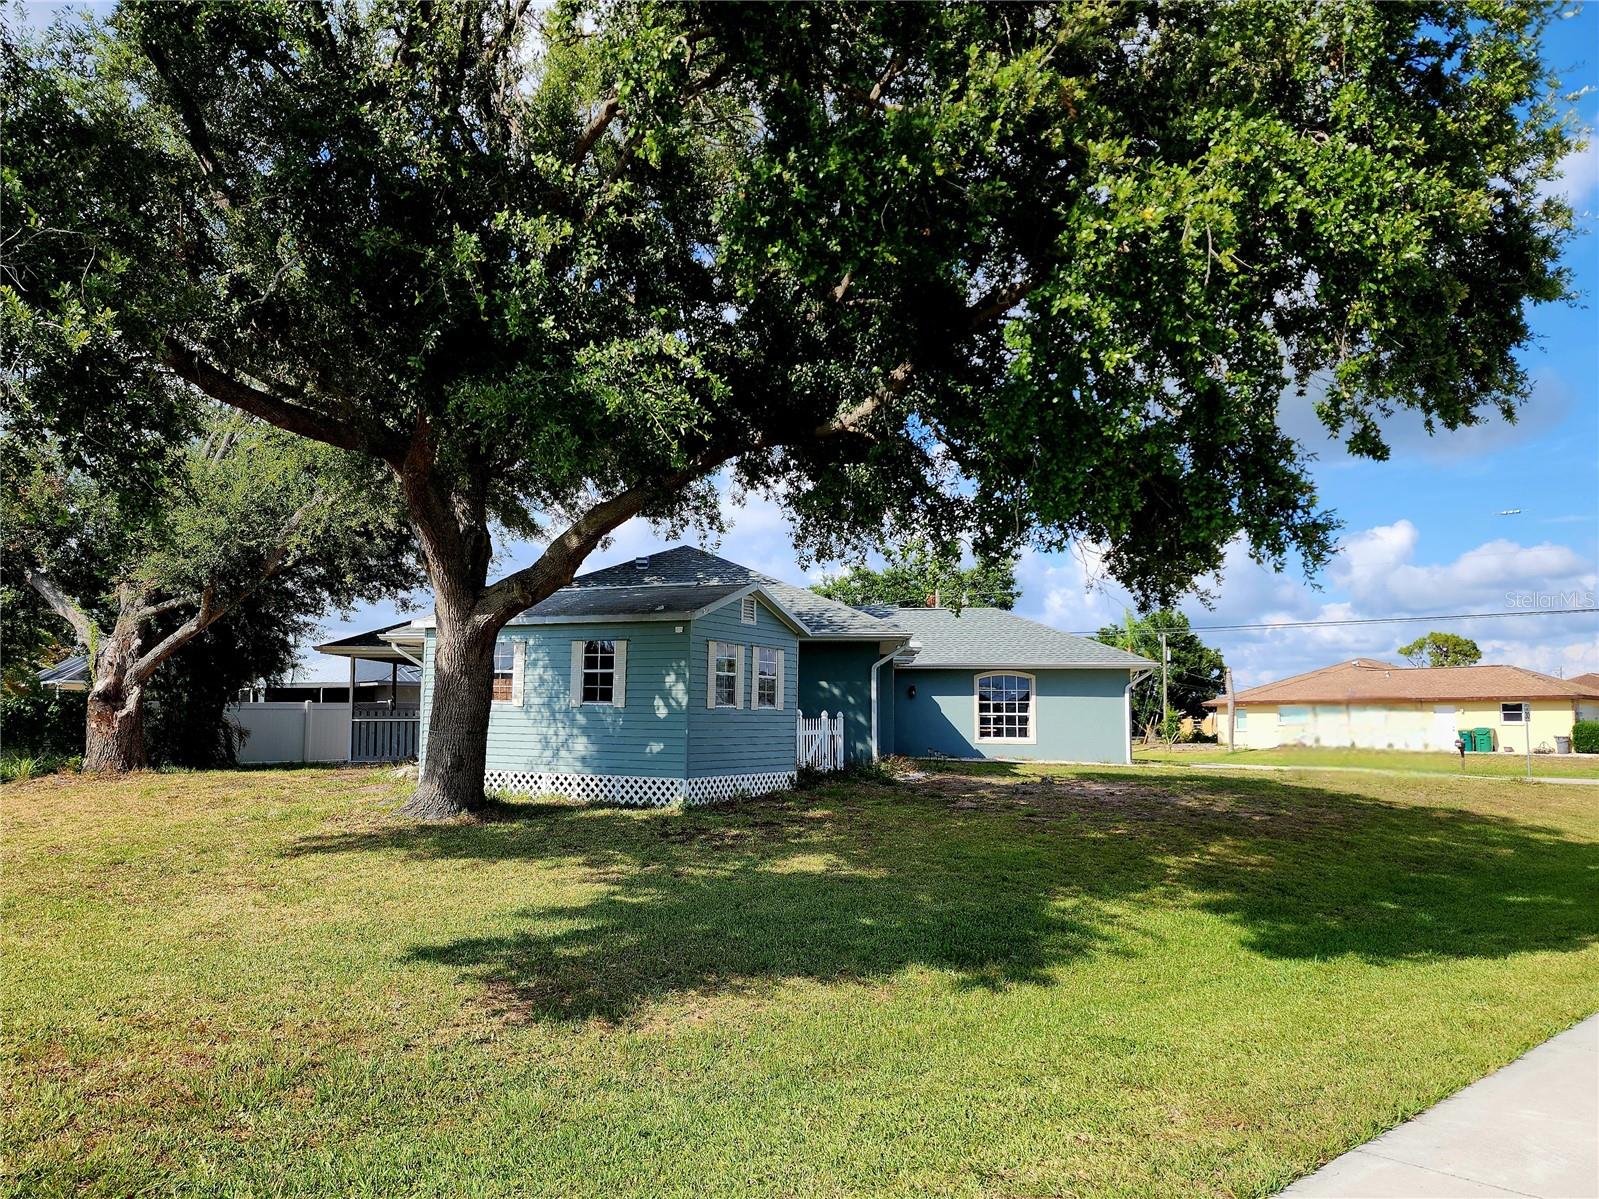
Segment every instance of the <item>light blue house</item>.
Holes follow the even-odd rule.
[[[1130,756],[1129,688],[1152,664],[1141,658],[995,609],[852,608],[691,547],[680,547],[585,575],[504,626],[496,650],[485,784],[491,789],[523,793],[560,793],[586,800],[639,804],[707,802],[787,787],[796,774],[797,719],[826,713],[841,719],[844,760],[861,761],[884,755],[1123,763]],[[380,632],[395,653],[422,663],[421,755],[425,756],[434,644],[430,618]]]

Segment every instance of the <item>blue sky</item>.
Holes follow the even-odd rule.
[[[1526,592],[1593,605],[1599,552],[1599,325],[1593,304],[1599,283],[1599,143],[1567,161],[1562,188],[1578,211],[1580,232],[1567,256],[1580,296],[1577,306],[1539,307],[1532,317],[1538,340],[1524,357],[1539,386],[1515,427],[1499,422],[1430,440],[1414,421],[1396,421],[1390,432],[1394,455],[1386,464],[1349,459],[1300,405],[1287,406],[1281,423],[1319,455],[1313,471],[1323,499],[1344,521],[1343,547],[1314,587],[1296,569],[1273,575],[1234,552],[1212,610],[1193,600],[1182,605],[1196,625],[1492,611],[1513,607]],[[1392,656],[1396,646],[1432,626],[1478,639],[1487,659],[1568,675],[1599,669],[1599,618],[1589,614],[1504,620],[1210,634],[1245,686],[1358,655]],[[1091,546],[1074,553],[1024,556],[1020,612],[1069,631],[1118,620],[1128,601],[1122,590],[1100,578]],[[710,549],[798,584],[814,579],[796,565],[786,521],[771,500],[751,495],[742,506],[724,495],[730,531]],[[1555,20],[1547,40],[1548,56],[1573,92],[1588,89],[1573,105],[1582,125],[1599,127],[1599,7]],[[591,570],[667,545],[640,522],[632,522],[590,560]],[[380,604],[324,619],[324,636],[331,637],[396,620],[394,605]],[[305,646],[308,672],[343,678],[343,664],[312,654]],[[504,571],[534,560],[538,547],[514,544],[504,550]]]

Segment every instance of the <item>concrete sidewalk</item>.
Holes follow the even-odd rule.
[[[1518,1196],[1539,1199],[1599,1199],[1599,1015],[1595,1015],[1528,1052],[1520,1059],[1464,1089],[1397,1128],[1346,1154],[1281,1192],[1282,1199],[1470,1199],[1482,1196]]]

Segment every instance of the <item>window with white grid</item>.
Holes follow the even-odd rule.
[[[738,707],[738,657],[743,647],[718,643],[715,650],[714,665],[714,701],[716,707]]]
[[[510,701],[512,697],[512,684],[514,661],[514,644],[511,638],[501,636],[495,641],[491,698],[496,701]]]
[[[1033,738],[1033,707],[1034,679],[1028,675],[1012,673],[993,673],[976,676],[977,740],[995,742],[1031,742]]]
[[[615,642],[608,640],[591,640],[584,643],[582,659],[582,703],[612,704],[614,699],[615,675]]]
[[[781,651],[775,648],[762,646],[756,648],[756,689],[754,706],[758,708],[775,709],[779,707],[780,669]]]

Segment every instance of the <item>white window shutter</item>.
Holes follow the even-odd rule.
[[[570,689],[570,702],[572,707],[580,707],[582,703],[583,689],[583,660],[585,645],[585,641],[572,641],[571,648]]]
[[[716,704],[715,696],[716,688],[716,663],[718,644],[714,639],[708,642],[708,654],[706,688],[706,707],[715,709]]]
[[[519,705],[523,703],[526,659],[526,640],[518,638],[513,643],[513,657],[510,694],[511,702]]]
[[[776,707],[780,712],[785,706],[785,651],[781,649],[776,649]]]
[[[735,707],[741,709],[745,707],[744,685],[745,646],[740,645],[733,647],[735,655]]]
[[[626,679],[628,642],[624,640],[615,640],[614,647],[613,706],[619,708],[626,707]]]

